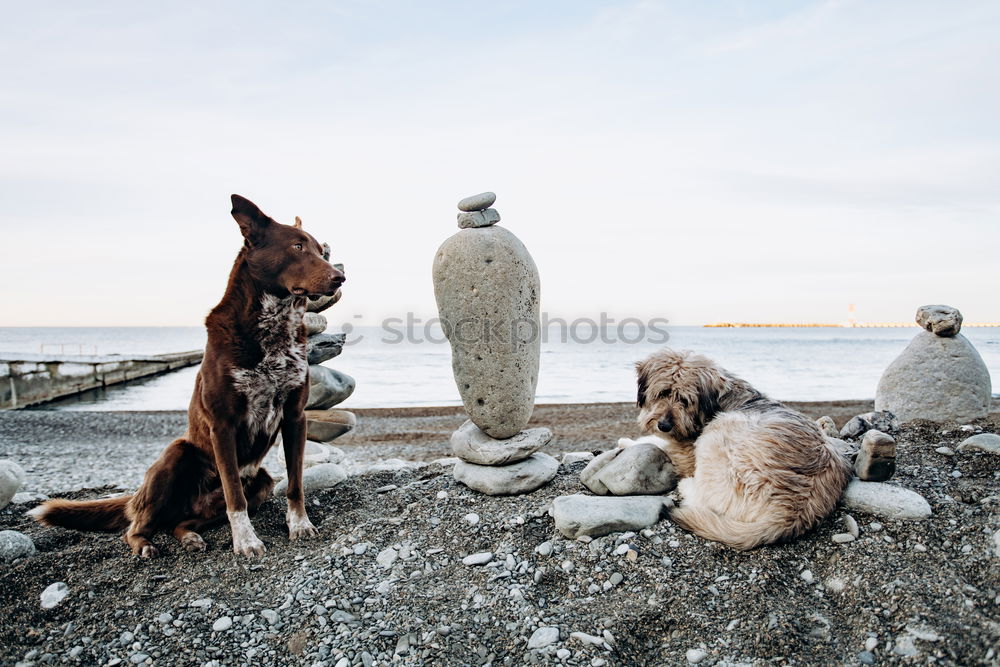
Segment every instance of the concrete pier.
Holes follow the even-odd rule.
[[[87,391],[195,365],[202,361],[203,350],[148,356],[94,355],[61,355],[0,353],[0,409],[20,408]]]

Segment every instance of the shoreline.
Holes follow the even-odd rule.
[[[183,434],[187,425],[184,411],[120,412],[65,411],[33,409],[0,412],[0,458],[12,458],[24,468],[29,478],[23,491],[48,494],[107,486],[129,489],[139,485],[145,472],[167,444]],[[452,432],[467,418],[461,405],[429,407],[347,409],[359,416],[356,429],[331,443],[345,452],[348,470],[356,472],[387,459],[424,462],[452,455],[449,440]],[[541,404],[536,407],[529,426],[546,426],[553,431],[553,439],[543,450],[555,456],[568,451],[597,451],[612,448],[620,437],[640,436],[635,420],[638,411],[633,403],[591,403],[587,404]],[[858,400],[785,402],[812,419],[825,415],[832,417],[839,428],[852,416],[872,410],[873,401]],[[1000,399],[994,399],[990,419],[1000,422]],[[272,474],[281,475],[283,470],[271,468]]]

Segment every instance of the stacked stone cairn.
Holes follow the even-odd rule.
[[[549,482],[557,473],[559,463],[553,457],[539,451],[553,437],[549,428],[526,428],[534,407],[540,352],[540,282],[536,265],[522,242],[505,228],[496,226],[501,216],[492,207],[497,195],[486,192],[459,201],[458,232],[444,241],[436,253],[433,268],[434,291],[441,321],[451,347],[453,374],[469,419],[451,435],[453,453],[460,459],[453,469],[454,478],[472,489],[488,495],[509,495],[529,493]]]
[[[946,305],[925,305],[917,310],[916,321],[925,331],[919,332],[901,354],[889,366],[880,379],[876,393],[875,410],[890,410],[903,422],[920,419],[942,422],[958,421],[963,423],[988,416],[992,391],[991,380],[987,367],[976,349],[960,332],[963,320],[962,314],[956,309]]]
[[[355,380],[348,374],[320,365],[341,353],[347,337],[340,332],[335,334],[324,333],[328,325],[327,319],[320,313],[339,301],[341,293],[335,295],[308,299],[304,319],[307,338],[307,355],[309,367],[309,391],[305,414],[307,421],[307,438],[304,462],[303,486],[307,492],[334,486],[347,478],[347,473],[339,464],[344,458],[344,452],[330,443],[352,430],[356,424],[356,416],[351,412],[332,408],[347,399],[354,392]],[[284,449],[278,445],[275,449],[280,470],[284,471]],[[286,490],[287,480],[281,480],[275,486],[274,493],[281,496]],[[330,247],[324,243],[324,259],[329,260]],[[336,264],[337,269],[343,270],[343,265]]]

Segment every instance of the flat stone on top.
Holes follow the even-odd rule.
[[[504,465],[521,461],[532,455],[551,440],[552,434],[548,428],[541,427],[523,430],[510,438],[504,439],[496,439],[486,434],[470,420],[466,420],[451,436],[451,443],[453,454],[470,463],[491,466]]]
[[[458,202],[458,206],[459,210],[467,212],[480,211],[489,208],[496,200],[496,194],[492,192],[488,191],[482,193],[464,198]]]

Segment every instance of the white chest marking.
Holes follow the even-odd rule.
[[[298,343],[297,335],[304,313],[304,306],[295,307],[293,298],[281,300],[271,295],[265,295],[261,302],[262,309],[258,323],[260,345],[263,352],[263,358],[254,368],[233,370],[232,375],[235,389],[247,398],[247,425],[251,436],[264,433],[270,436],[275,433],[280,419],[283,401],[291,391],[306,382],[308,369],[305,346]]]

